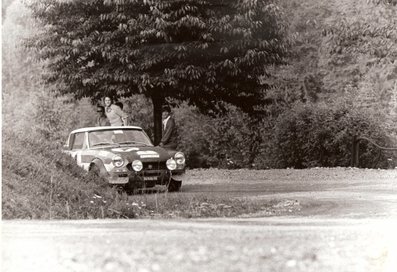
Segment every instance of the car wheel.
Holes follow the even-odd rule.
[[[137,192],[137,186],[136,181],[132,178],[130,178],[128,183],[125,186],[125,190],[127,193],[128,194],[136,194]]]
[[[182,181],[178,181],[178,180],[171,179],[169,184],[168,187],[168,192],[176,192],[180,191],[181,185],[182,185]]]
[[[101,186],[102,187],[107,186],[108,184],[103,176],[101,176],[100,169],[96,164],[93,164],[89,169],[89,175],[92,181],[97,184]]]
[[[95,176],[99,177],[100,175],[100,171],[99,167],[95,164],[94,164],[90,167],[89,172],[94,176]]]

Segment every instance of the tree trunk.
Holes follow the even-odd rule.
[[[164,101],[164,97],[160,95],[154,95],[150,98],[152,98],[153,106],[153,114],[154,134],[154,144],[157,145],[159,144],[162,136],[162,108]]]

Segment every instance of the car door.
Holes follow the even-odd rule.
[[[72,157],[80,167],[86,168],[82,161],[82,155],[86,149],[87,148],[86,141],[85,136],[86,138],[86,133],[84,132],[78,132],[73,135],[73,137],[71,137],[72,141],[70,144],[71,148],[71,150],[70,152]]]

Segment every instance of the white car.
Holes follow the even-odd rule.
[[[183,176],[185,172],[185,155],[181,152],[167,150],[158,146],[154,146],[149,138],[142,128],[135,126],[122,126],[118,127],[110,126],[108,127],[91,127],[78,129],[71,132],[64,147],[64,152],[68,153],[77,163],[81,167],[98,175],[107,180],[109,184],[118,186],[123,188],[127,191],[133,191],[148,188],[152,188],[158,185],[163,187],[170,191],[180,191]]]

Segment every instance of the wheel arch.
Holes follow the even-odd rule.
[[[88,170],[89,171],[91,171],[94,166],[98,167],[99,171],[99,175],[103,177],[104,177],[108,175],[108,173],[104,165],[103,161],[98,158],[94,158],[89,165]]]

